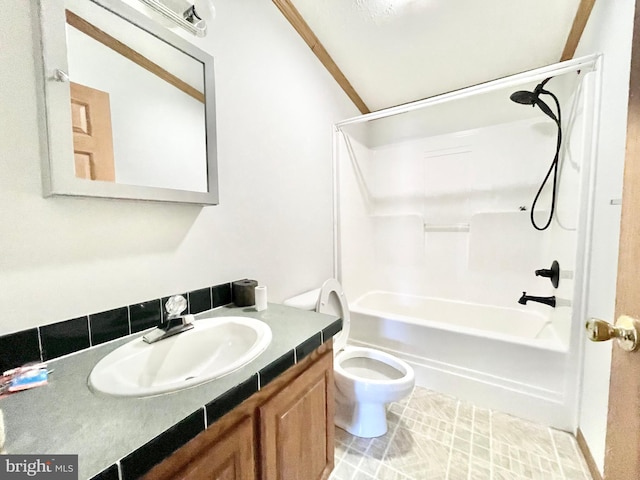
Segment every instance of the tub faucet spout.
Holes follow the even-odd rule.
[[[554,296],[547,297],[529,296],[524,291],[518,302],[519,304],[526,305],[528,301],[536,302],[548,305],[555,308],[556,304],[556,297]]]

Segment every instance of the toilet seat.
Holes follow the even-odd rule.
[[[404,384],[411,373],[412,375],[412,368],[404,361],[394,356],[382,351],[370,348],[362,347],[348,347],[336,356],[334,364],[334,370],[338,371],[346,378],[354,381],[359,380],[364,380],[369,383],[383,385]],[[357,366],[353,367],[347,366],[350,360],[354,359],[363,360]],[[368,369],[372,370],[373,375],[368,375],[365,377],[360,373],[355,373],[354,370],[364,371]],[[375,378],[376,375],[385,378]],[[366,361],[371,359],[371,363]]]
[[[373,348],[346,346],[350,330],[350,314],[346,298],[339,282],[332,278],[324,282],[320,290],[316,306],[316,311],[340,316],[343,321],[342,331],[334,337],[334,370],[336,380],[341,387],[343,391],[359,388],[365,388],[372,392],[380,390],[389,393],[405,389],[408,382],[414,383],[414,373],[412,368],[404,361],[388,353]],[[352,368],[348,366],[350,360],[358,363],[358,367]]]
[[[315,310],[320,313],[332,314],[338,316],[342,319],[342,330],[333,337],[334,352],[338,352],[342,350],[346,347],[350,329],[350,314],[347,302],[341,285],[336,279],[330,278],[324,282],[317,297],[317,301]],[[338,305],[334,304],[337,300]]]

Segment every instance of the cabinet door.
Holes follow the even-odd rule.
[[[327,479],[333,467],[334,459],[334,403],[333,356],[331,351],[322,357],[308,369],[259,408],[261,449],[261,464],[262,480],[290,480],[297,479],[314,480]]]
[[[251,416],[246,418],[230,430],[221,435],[217,440],[196,452],[185,452],[184,459],[177,459],[175,455],[166,460],[165,471],[159,474],[153,471],[144,478],[148,480],[237,480],[255,480],[256,476],[255,471],[253,423]]]

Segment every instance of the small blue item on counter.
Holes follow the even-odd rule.
[[[5,371],[0,384],[0,394],[8,392],[15,392],[41,386],[47,384],[48,378],[48,373],[46,364],[42,363],[27,365],[17,368]]]

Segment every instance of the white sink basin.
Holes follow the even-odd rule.
[[[268,325],[258,320],[244,317],[216,317],[194,321],[194,328],[152,344],[145,343],[140,337],[118,348],[99,361],[93,369],[89,377],[89,385],[96,391],[117,396],[138,397],[154,395],[171,392],[195,386],[227,374],[247,364],[265,350],[271,341],[272,333]]]

